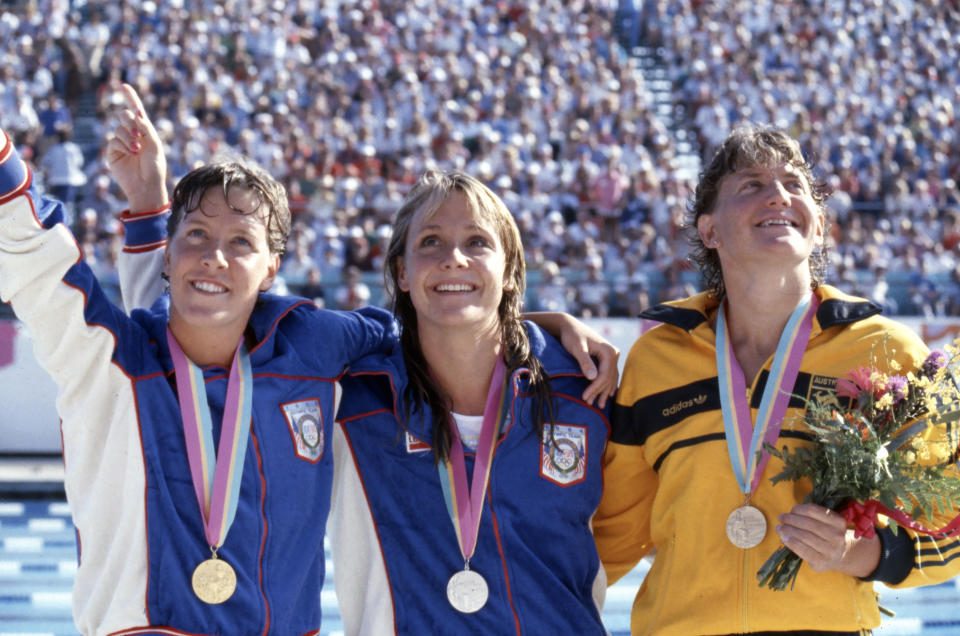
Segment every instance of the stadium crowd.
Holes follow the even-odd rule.
[[[530,274],[528,307],[595,316],[633,315],[650,303],[692,293],[699,282],[688,263],[682,224],[696,174],[688,160],[704,158],[741,119],[775,123],[799,138],[832,188],[832,284],[882,303],[891,314],[960,315],[960,120],[960,13],[953,2],[849,0],[699,2],[694,0],[543,0],[537,3],[483,0],[195,1],[6,0],[0,3],[0,127],[8,131],[44,186],[67,203],[86,255],[108,286],[116,278],[115,259],[121,244],[116,216],[125,206],[109,178],[101,152],[122,81],[137,88],[166,145],[172,180],[219,151],[252,156],[287,186],[296,224],[280,274],[287,288],[341,309],[384,301],[381,272],[390,219],[412,181],[428,167],[463,169],[491,186],[507,202],[522,229]],[[648,78],[655,68],[672,84],[666,105]]]

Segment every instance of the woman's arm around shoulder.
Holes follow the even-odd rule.
[[[530,312],[523,315],[524,319],[529,320],[560,340],[561,344],[577,361],[583,373],[591,382],[584,391],[582,397],[585,402],[592,403],[596,400],[599,407],[603,410],[607,401],[616,393],[619,376],[618,361],[620,353],[618,349],[581,321],[568,314],[556,312]]]

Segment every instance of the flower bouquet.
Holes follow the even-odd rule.
[[[773,483],[810,478],[814,488],[805,501],[839,511],[853,525],[855,536],[872,538],[878,514],[886,515],[892,532],[900,525],[940,537],[960,535],[960,517],[939,530],[929,530],[916,523],[917,518],[933,519],[935,513],[943,514],[960,507],[960,480],[952,465],[957,459],[958,429],[955,425],[960,419],[960,390],[953,372],[960,357],[957,347],[947,347],[948,353],[933,351],[916,373],[890,374],[860,367],[838,382],[836,395],[808,402],[803,420],[813,439],[811,446],[779,449],[765,443],[764,450],[785,462],[784,470],[772,478]],[[780,591],[793,586],[803,560],[783,545],[770,556],[757,573],[759,584]],[[890,366],[895,372],[900,369],[892,360]]]

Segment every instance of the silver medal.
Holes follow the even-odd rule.
[[[456,572],[449,580],[447,586],[447,594],[448,600],[453,608],[462,613],[473,613],[481,609],[485,604],[489,595],[488,587],[483,577],[478,573],[468,569]]]

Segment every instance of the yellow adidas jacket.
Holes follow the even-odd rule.
[[[756,571],[781,544],[773,529],[777,516],[801,502],[811,489],[808,482],[782,482],[774,487],[769,480],[783,469],[780,460],[771,457],[750,502],[765,514],[769,530],[760,546],[744,550],[731,545],[725,533],[726,518],[744,501],[729,460],[720,409],[713,325],[718,306],[715,296],[705,293],[653,308],[644,316],[664,322],[638,338],[628,356],[613,416],[613,431],[604,459],[604,493],[592,525],[600,555],[611,584],[630,571],[643,556],[656,549],[654,563],[635,599],[631,622],[632,634],[719,634],[800,629],[851,631],[880,626],[880,615],[873,583],[835,572],[816,573],[807,565],[802,566],[793,590],[777,592],[757,585]],[[928,350],[909,328],[879,316],[878,306],[825,285],[816,289],[820,304],[793,393],[808,398],[835,390],[837,379],[872,360],[894,358],[907,370],[920,366]],[[939,540],[881,529],[882,559],[872,578],[902,587],[943,582],[960,569],[960,539]],[[786,415],[777,446],[808,444],[800,418],[805,401],[794,396]],[[754,418],[771,360],[748,390]]]

